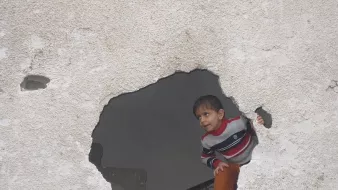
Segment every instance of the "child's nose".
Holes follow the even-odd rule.
[[[205,118],[203,117],[201,117],[200,121],[202,125],[205,121]]]

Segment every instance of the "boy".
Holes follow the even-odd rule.
[[[238,167],[237,172],[233,172],[231,178],[237,179],[234,183],[236,190],[237,188],[237,182],[239,171],[239,167],[249,163],[251,159],[252,151],[258,143],[258,138],[250,120],[241,115],[237,117],[229,120],[225,119],[224,115],[225,115],[223,107],[219,99],[212,95],[207,95],[201,97],[195,101],[193,108],[194,115],[199,119],[201,127],[207,132],[202,137],[201,143],[203,148],[201,157],[202,163],[214,170],[214,177],[225,167],[229,167],[229,164],[236,164]],[[225,161],[224,162],[217,158],[215,154],[216,152],[220,153]],[[257,122],[262,125],[264,122],[261,116],[257,116]]]

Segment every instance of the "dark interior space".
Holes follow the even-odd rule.
[[[255,111],[256,113],[264,119],[264,126],[267,128],[271,128],[272,126],[272,115],[265,110],[261,107],[258,107]]]
[[[113,184],[118,184],[126,190],[183,190],[197,185],[212,178],[212,171],[202,164],[200,160],[200,139],[204,132],[200,127],[198,121],[192,113],[192,107],[195,100],[201,95],[212,94],[220,98],[224,106],[227,118],[232,118],[241,114],[237,107],[230,98],[226,97],[219,84],[218,76],[207,70],[195,70],[189,73],[178,72],[157,82],[135,92],[123,94],[110,100],[101,113],[99,121],[92,134],[92,144],[89,159],[98,169],[106,180]]]

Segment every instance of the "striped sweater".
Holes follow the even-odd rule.
[[[213,169],[215,169],[222,160],[216,158],[216,152],[220,153],[220,154],[226,163],[236,163],[240,165],[244,165],[248,163],[251,159],[252,152],[255,147],[258,143],[258,138],[250,120],[242,116],[237,117],[229,120],[224,119],[219,129],[215,131],[206,133],[202,138],[201,142],[203,148],[201,157],[202,163]]]

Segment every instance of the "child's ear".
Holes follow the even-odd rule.
[[[223,119],[225,114],[225,111],[222,109],[221,108],[218,112],[218,117],[219,119]]]

